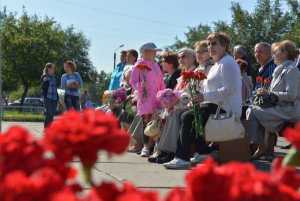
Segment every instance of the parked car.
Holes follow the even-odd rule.
[[[42,98],[36,97],[26,97],[24,100],[22,111],[27,112],[43,112],[44,110],[44,103]],[[17,109],[21,107],[21,100],[17,100],[13,102],[8,104],[8,109]]]

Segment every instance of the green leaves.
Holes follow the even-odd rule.
[[[76,32],[74,28],[70,27],[66,29],[62,29],[60,25],[53,19],[48,17],[42,18],[35,15],[31,16],[24,11],[19,18],[15,13],[8,13],[5,8],[3,11],[0,11],[1,23],[1,28],[0,37],[2,40],[2,50],[4,70],[3,69],[4,87],[5,91],[16,90],[21,84],[24,86],[38,86],[41,74],[45,63],[50,62],[57,64],[57,74],[60,75],[63,71],[63,62],[66,58],[75,60],[78,66],[78,70],[81,74],[84,80],[88,79],[87,76],[89,71],[94,69],[91,62],[88,57],[88,53],[90,45],[89,41],[85,37],[82,32]]]
[[[253,57],[253,49],[256,43],[264,41],[271,43],[288,38],[294,40],[298,44],[300,44],[300,6],[298,1],[288,0],[287,1],[289,8],[288,10],[284,10],[279,0],[258,0],[255,8],[252,13],[242,7],[238,2],[233,2],[231,7],[232,17],[232,21],[228,23],[221,21],[214,22],[213,26],[203,25],[201,24],[196,27],[190,27],[185,35],[186,35],[186,40],[182,41],[177,39],[175,43],[172,47],[174,49],[178,49],[186,46],[191,47],[196,41],[205,39],[208,33],[214,31],[222,31],[227,33],[231,38],[233,46],[239,44],[244,46]]]
[[[296,148],[291,148],[293,149],[290,149],[288,153],[285,157],[283,161],[283,165],[288,166],[293,166],[295,167],[300,166],[300,155]]]

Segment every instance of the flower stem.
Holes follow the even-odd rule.
[[[94,186],[94,184],[92,178],[92,167],[90,166],[86,166],[82,164],[82,168],[83,172],[84,180],[86,183],[92,186]]]

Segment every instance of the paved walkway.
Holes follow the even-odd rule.
[[[152,164],[148,163],[146,159],[142,158],[135,154],[127,153],[122,156],[112,157],[114,158],[108,158],[103,152],[100,156],[100,161],[96,165],[93,172],[95,181],[97,182],[106,181],[112,181],[117,183],[121,183],[125,181],[130,181],[135,184],[138,188],[154,190],[158,190],[163,196],[171,188],[177,186],[183,186],[184,182],[184,176],[187,171],[179,170],[166,170],[162,165]],[[43,127],[42,123],[30,123],[26,122],[19,123],[9,122],[5,122],[2,124],[4,132],[9,127],[18,124],[23,126],[29,129],[35,136],[40,137],[43,131]],[[264,170],[268,170],[270,166],[270,163],[265,161],[254,161],[257,167]],[[279,142],[280,145],[286,144],[280,137]],[[277,154],[282,154],[283,150],[276,149]],[[73,161],[74,166],[79,166],[79,162]],[[84,184],[86,188],[90,187],[86,185],[82,182],[82,176],[80,182]]]

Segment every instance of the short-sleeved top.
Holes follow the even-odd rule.
[[[78,72],[73,72],[75,73],[69,74],[66,73],[62,75],[61,80],[61,88],[64,89],[65,89],[65,94],[67,95],[76,96],[80,96],[80,90],[78,89],[73,89],[67,88],[67,85],[73,82],[78,82],[80,86],[80,88],[83,84],[82,78]]]
[[[119,63],[114,70],[112,74],[111,79],[109,86],[109,90],[115,90],[119,88],[120,88],[121,81],[123,73],[124,67],[125,67],[125,63]]]

